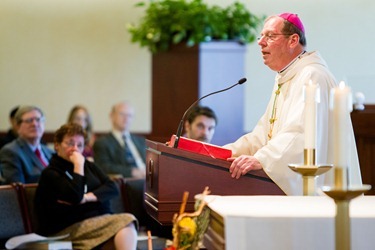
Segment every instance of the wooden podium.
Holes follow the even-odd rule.
[[[237,180],[230,177],[229,170],[230,163],[224,160],[214,159],[210,157],[178,149],[172,148],[160,143],[147,140],[146,169],[145,203],[147,212],[162,225],[168,225],[172,224],[173,215],[179,211],[184,191],[188,191],[190,195],[186,207],[186,211],[194,211],[194,195],[202,192],[207,185],[210,189],[212,195],[286,195],[283,191],[267,176],[263,170],[253,171]]]

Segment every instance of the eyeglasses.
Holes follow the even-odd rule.
[[[277,36],[281,36],[281,35],[285,36],[289,36],[293,34],[289,34],[275,33],[277,34],[273,33],[267,33],[265,34],[264,34],[257,38],[258,41],[260,41],[263,37],[266,42],[271,42],[275,41]]]
[[[77,142],[79,143],[75,143],[74,141],[65,141],[61,142],[66,145],[65,146],[69,147],[73,147],[77,146],[78,149],[82,149],[84,148],[84,144]]]
[[[45,118],[43,117],[33,117],[29,118],[21,120],[21,123],[31,124],[32,123],[35,121],[38,123],[41,123],[45,121]]]

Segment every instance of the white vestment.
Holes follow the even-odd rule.
[[[304,160],[304,114],[303,86],[310,80],[320,86],[320,101],[317,108],[317,142],[316,146],[317,156],[316,160],[318,164],[333,164],[333,148],[334,143],[331,137],[333,129],[340,129],[338,128],[333,128],[329,107],[330,89],[337,85],[333,75],[329,71],[325,62],[320,56],[318,52],[312,52],[301,55],[284,71],[276,75],[273,93],[267,107],[266,111],[257,124],[252,132],[241,137],[233,143],[224,146],[232,150],[233,156],[248,155],[253,155],[261,164],[263,169],[272,180],[288,195],[302,195],[303,190],[302,185],[302,176],[289,169],[288,164],[303,164]],[[349,184],[354,185],[362,184],[356,146],[352,126],[350,126],[351,140],[348,145],[350,154],[348,166],[349,168],[348,174]],[[316,189],[324,185],[333,185],[333,169],[318,177]],[[277,99],[275,114],[276,120],[273,127],[272,138],[269,140],[267,136],[270,130],[270,119],[272,114],[275,96],[275,92],[281,84],[280,93]],[[347,119],[350,120],[349,114]]]

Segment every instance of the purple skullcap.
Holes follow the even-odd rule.
[[[283,14],[279,14],[278,16],[291,23],[301,31],[304,33],[305,33],[305,30],[303,25],[300,19],[297,14],[289,13],[281,13]]]

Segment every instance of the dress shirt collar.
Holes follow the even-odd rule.
[[[34,145],[30,143],[26,140],[25,140],[22,138],[19,139],[21,140],[29,147],[32,152],[35,152],[36,149],[39,149],[40,152],[42,152],[41,144],[39,143],[36,145]]]
[[[130,138],[130,133],[127,131],[123,132],[116,130],[112,130],[112,133],[115,138],[119,143],[122,146],[124,146],[123,136],[125,135],[128,138]]]

